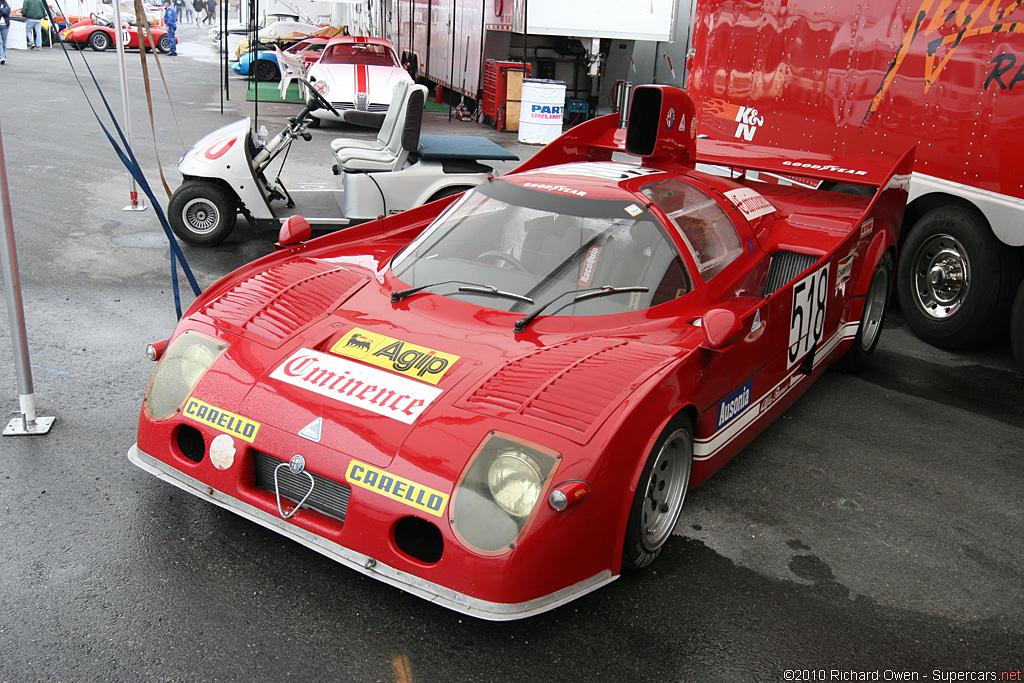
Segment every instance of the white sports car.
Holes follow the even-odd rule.
[[[358,111],[363,112],[386,113],[391,103],[394,89],[399,81],[413,81],[401,64],[390,42],[382,39],[365,37],[339,36],[331,39],[319,60],[308,69],[307,77],[315,89],[329,101],[341,115],[337,116],[324,108],[312,112],[314,128],[322,119],[347,122],[348,113]]]

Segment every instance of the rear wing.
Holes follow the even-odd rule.
[[[641,157],[641,165],[668,170],[692,169],[699,163],[726,167],[741,171],[754,171],[784,176],[795,176],[833,183],[846,183],[883,188],[895,183],[906,189],[912,170],[914,154],[912,148],[896,158],[871,159],[847,157],[696,138],[695,109],[693,102],[683,90],[671,86],[643,85],[633,89],[627,128],[618,128],[619,116],[613,114],[588,121],[571,129],[539,151],[511,173],[547,166],[580,161],[608,161],[617,152]]]

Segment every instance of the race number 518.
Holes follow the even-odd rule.
[[[827,265],[796,283],[793,288],[793,297],[790,326],[787,367],[791,367],[801,358],[807,354],[822,337],[824,331],[829,284],[829,265]]]

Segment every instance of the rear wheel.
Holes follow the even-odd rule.
[[[168,206],[168,218],[172,229],[177,236],[185,242],[194,246],[212,246],[223,242],[230,234],[234,227],[237,216],[237,200],[226,191],[218,186],[207,181],[188,181],[180,186],[172,196]]]
[[[162,53],[170,53],[170,42],[168,36],[164,34],[157,43],[157,49]]]
[[[852,346],[837,363],[838,368],[854,371],[860,368],[873,352],[880,338],[889,300],[894,266],[891,252],[886,252],[874,270],[865,300],[861,320]]]
[[[631,508],[626,531],[622,563],[624,568],[640,568],[648,566],[658,555],[671,534],[681,512],[689,486],[693,455],[692,425],[687,415],[681,414],[672,420],[662,433],[652,450],[640,478]]]
[[[95,31],[88,37],[88,44],[90,48],[96,51],[105,51],[110,47],[111,43],[110,37],[102,31]]]
[[[904,244],[899,260],[896,286],[902,312],[912,330],[925,341],[941,348],[963,348],[983,343],[1005,329],[1010,305],[1021,277],[1021,263],[1015,251],[996,238],[981,215],[969,208],[948,206],[930,211],[914,225]]]
[[[278,66],[269,60],[261,59],[256,61],[252,70],[256,81],[264,82],[269,81],[278,80],[280,77]]]

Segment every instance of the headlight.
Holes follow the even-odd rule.
[[[498,455],[488,469],[487,482],[492,497],[499,506],[514,517],[523,517],[529,514],[540,495],[543,481],[540,472],[540,467],[533,458],[519,449],[510,449]]]
[[[229,346],[195,332],[186,331],[175,339],[165,351],[153,375],[144,400],[144,407],[147,413],[152,419],[159,420],[166,419],[178,411],[202,377],[217,359]]]
[[[491,432],[477,450],[460,480],[452,503],[454,531],[465,544],[485,554],[499,554],[509,550],[526,529],[553,474],[560,454],[542,446],[526,442],[513,436]]]

